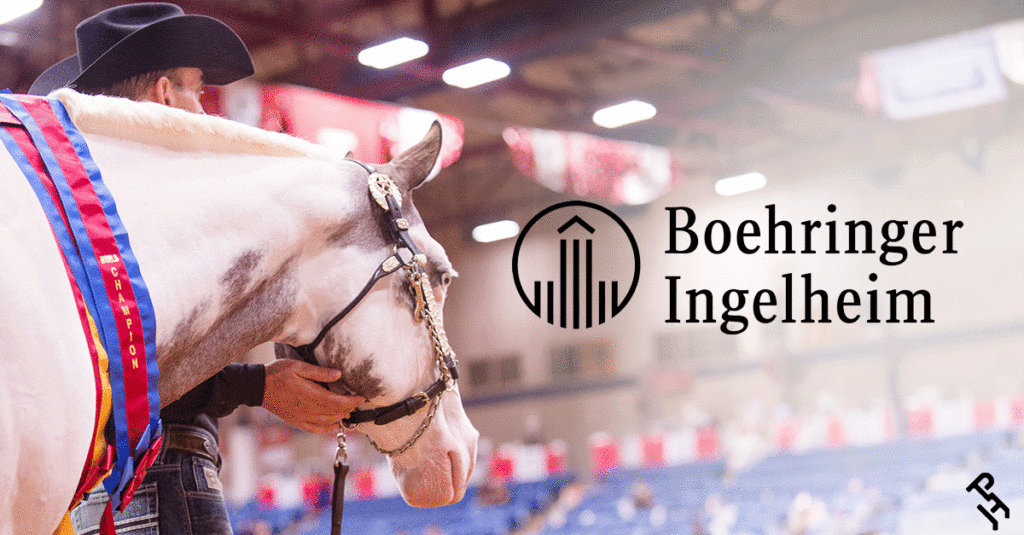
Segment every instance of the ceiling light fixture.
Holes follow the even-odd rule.
[[[380,69],[385,69],[422,57],[428,53],[430,47],[424,42],[407,37],[403,37],[364,49],[357,56],[358,61],[364,65]]]
[[[722,179],[716,182],[714,189],[720,195],[725,196],[729,196],[756,190],[765,187],[767,182],[765,175],[757,172],[752,172],[728,178]]]
[[[6,0],[0,4],[0,24],[6,23],[35,10],[42,5],[43,0]]]
[[[633,123],[649,119],[655,116],[657,110],[652,104],[637,100],[633,100],[600,109],[593,114],[593,120],[595,124],[607,128],[614,128]]]
[[[504,220],[480,225],[474,228],[471,233],[474,240],[481,243],[488,243],[514,237],[519,233],[520,229],[519,225],[515,221],[507,220]]]
[[[446,70],[442,75],[444,82],[450,85],[462,88],[469,88],[500,79],[509,75],[511,70],[508,64],[491,58],[485,58]]]
[[[12,47],[18,44],[21,40],[20,35],[14,31],[6,30],[0,30],[0,46],[7,46]]]

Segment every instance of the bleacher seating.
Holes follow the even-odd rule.
[[[380,498],[368,500],[348,500],[345,505],[341,532],[346,535],[391,535],[405,531],[411,535],[421,535],[429,526],[435,526],[448,535],[503,535],[516,529],[546,507],[573,478],[563,475],[526,483],[510,483],[508,487],[510,500],[501,506],[483,506],[476,501],[477,488],[470,488],[460,502],[448,506],[430,509],[422,509],[409,506],[399,497]],[[263,508],[252,502],[231,512],[233,528],[236,534],[260,519],[267,522],[274,533],[279,533],[287,526],[292,526],[295,535],[320,535],[330,533],[330,511],[307,515],[300,507],[289,510]]]
[[[817,450],[800,454],[778,453],[765,458],[732,477],[724,478],[725,466],[721,461],[697,462],[673,467],[614,470],[597,483],[575,508],[566,514],[565,522],[547,526],[542,535],[581,535],[595,533],[650,535],[692,533],[697,524],[705,534],[711,519],[707,504],[710,497],[736,511],[728,533],[758,535],[783,532],[794,499],[802,492],[825,505],[834,522],[849,521],[853,498],[866,499],[865,489],[870,489],[871,513],[858,520],[862,529],[884,534],[925,532],[908,528],[905,516],[939,515],[959,522],[953,530],[931,531],[932,535],[974,533],[974,527],[992,529],[963,490],[971,479],[965,480],[952,497],[926,488],[927,479],[947,467],[962,467],[972,459],[987,459],[984,464],[969,468],[970,478],[986,470],[998,475],[1000,496],[1007,500],[1024,502],[1024,452],[1004,449],[1005,435],[999,432],[986,432],[937,439],[913,438],[879,445]],[[658,505],[664,508],[632,512],[627,505],[633,481],[645,481],[654,492]],[[860,481],[860,495],[849,495],[852,480]],[[966,521],[972,522],[972,529],[963,528]]]
[[[701,461],[670,467],[627,469],[615,469],[606,474],[565,518],[565,523],[557,526],[548,525],[543,533],[547,535],[579,535],[595,533],[626,534],[640,533],[649,535],[672,534],[688,535],[694,521],[693,512],[701,508],[706,498],[720,486],[721,474],[724,469],[724,462],[716,461]],[[650,488],[657,500],[659,506],[649,509],[635,509],[628,499],[635,481],[644,481]]]
[[[827,511],[834,526],[855,521],[861,530],[884,534],[959,535],[992,531],[987,521],[974,507],[983,500],[963,490],[982,471],[993,473],[1000,497],[1011,507],[1024,507],[1024,451],[1008,446],[1007,433],[991,431],[945,438],[910,438],[885,444],[816,450],[797,454],[784,452],[767,456],[739,473],[729,475],[724,459],[697,461],[675,466],[612,469],[598,477],[576,505],[555,520],[549,518],[542,528],[542,535],[686,535],[710,532],[716,510],[729,509],[729,533],[752,535],[784,534],[788,517],[802,494]],[[483,506],[475,499],[479,488],[471,488],[460,503],[435,509],[417,509],[407,505],[398,496],[346,503],[343,533],[354,535],[425,534],[434,526],[447,535],[503,535],[521,528],[542,513],[572,478],[562,475],[535,482],[509,483],[510,501],[502,506]],[[309,535],[329,533],[329,512],[303,516],[301,510],[269,510],[250,504],[231,512],[236,531],[255,519],[265,520],[275,534],[291,525],[290,534]],[[654,507],[634,507],[631,495],[636,482],[644,482],[654,494]]]

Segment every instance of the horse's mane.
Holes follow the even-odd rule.
[[[130,140],[178,151],[227,153],[232,154],[256,154],[278,156],[308,156],[323,159],[336,158],[324,147],[289,135],[267,131],[218,117],[192,113],[151,102],[135,102],[125,98],[84,95],[69,89],[61,89],[50,94],[63,103],[75,125],[83,132]]]

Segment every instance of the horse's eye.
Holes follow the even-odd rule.
[[[445,273],[441,275],[441,280],[442,286],[443,286],[447,287],[452,281],[452,277],[450,273]]]

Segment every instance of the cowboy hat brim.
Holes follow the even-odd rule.
[[[28,93],[32,95],[37,95],[44,96],[55,90],[66,86],[81,73],[77,55],[64,59],[50,67],[37,77],[30,87]]]
[[[79,64],[78,56],[72,56],[50,67],[36,79],[29,90],[30,94],[44,95],[63,87],[71,87],[81,92],[91,92],[105,88],[123,80],[153,71],[181,67],[193,67],[202,69],[205,84],[222,85],[252,75],[254,70],[248,51],[241,39],[228,27],[216,19],[201,15],[182,15],[161,20],[135,31],[112,46],[83,70]]]

